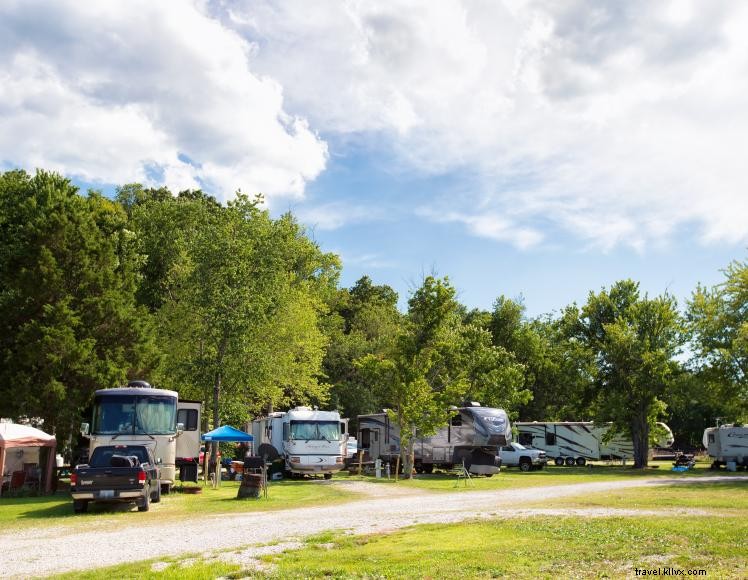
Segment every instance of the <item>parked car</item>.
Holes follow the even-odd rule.
[[[86,512],[91,501],[106,502],[136,502],[139,511],[149,511],[150,502],[158,503],[161,497],[160,476],[160,466],[154,458],[150,448],[142,445],[113,445],[98,447],[94,450],[89,463],[76,466],[71,475],[71,490],[74,512],[79,513]]]
[[[545,452],[537,449],[527,447],[515,442],[513,442],[499,448],[499,452],[503,466],[508,467],[519,467],[521,471],[527,472],[533,469],[541,469],[546,465],[548,460]]]

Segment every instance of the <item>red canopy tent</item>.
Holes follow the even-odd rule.
[[[16,467],[37,464],[41,474],[40,489],[48,493],[52,490],[53,474],[56,463],[56,441],[55,437],[31,426],[5,422],[1,422],[0,427],[0,473],[3,477],[3,481],[11,481],[12,473]],[[27,459],[32,461],[24,461],[24,455],[28,455]]]

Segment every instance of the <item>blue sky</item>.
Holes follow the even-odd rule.
[[[325,249],[342,255],[344,286],[365,274],[398,290],[403,303],[425,273],[450,276],[466,306],[488,308],[498,295],[523,296],[530,316],[551,312],[621,278],[634,278],[650,295],[669,291],[683,302],[699,282],[710,285],[721,281],[720,269],[747,256],[748,230],[744,143],[747,130],[748,6],[724,1],[543,2],[532,0],[403,0],[312,3],[301,0],[175,0],[171,2],[82,3],[71,0],[26,0],[0,3],[0,167],[50,168],[98,188],[135,181],[179,190],[199,187],[225,201],[237,190],[264,193],[272,213],[293,210]]]

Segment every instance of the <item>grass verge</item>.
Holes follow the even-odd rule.
[[[748,522],[739,517],[611,518],[558,518],[534,517],[522,520],[496,520],[446,525],[426,525],[405,529],[391,534],[360,537],[331,538],[332,545],[313,542],[303,549],[266,558],[274,567],[273,578],[447,578],[484,577],[538,578],[574,577],[579,578],[635,576],[634,568],[661,569],[706,570],[707,577],[748,578]]]

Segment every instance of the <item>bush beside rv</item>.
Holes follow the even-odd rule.
[[[733,463],[737,466],[748,467],[748,427],[738,426],[729,424],[705,429],[703,437],[703,444],[709,456],[713,458],[712,468],[717,468]]]
[[[431,473],[435,467],[448,469],[463,463],[470,472],[476,474],[492,475],[499,472],[500,460],[497,453],[498,446],[508,444],[511,440],[511,429],[507,415],[504,410],[475,405],[456,409],[446,426],[442,427],[435,435],[428,437],[417,437],[415,445],[415,468],[417,473]],[[378,459],[394,464],[400,453],[400,432],[398,426],[391,420],[386,412],[358,416],[358,448],[364,452],[363,459],[367,462],[372,462]]]
[[[252,432],[256,453],[270,460],[282,457],[286,474],[291,476],[316,475],[322,474],[326,478],[331,478],[333,474],[343,468],[348,438],[347,429],[347,419],[342,419],[337,411],[321,411],[307,407],[297,407],[286,412],[276,412],[254,420],[252,424]]]

